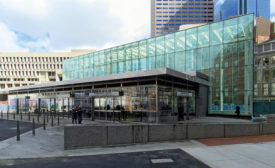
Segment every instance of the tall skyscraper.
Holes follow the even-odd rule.
[[[213,0],[151,0],[151,36],[153,37],[171,33],[179,30],[179,26],[185,24],[189,24],[208,23],[213,22],[214,18],[214,4]]]
[[[270,0],[215,0],[215,21],[219,21],[227,19],[229,17],[234,16],[247,14],[252,13],[254,13],[256,17],[259,17],[260,16],[270,20]]]

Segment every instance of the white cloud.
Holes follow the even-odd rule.
[[[217,6],[220,5],[224,4],[225,0],[217,0],[216,6],[217,4]]]
[[[17,44],[18,39],[16,33],[10,30],[4,23],[0,22],[0,52],[21,52],[30,51],[27,48],[21,47]]]
[[[47,3],[47,0],[1,0],[0,4],[5,8],[10,10],[10,12],[14,12],[19,14],[35,18],[47,17],[49,12],[50,12],[50,3]]]
[[[0,12],[1,10],[0,20],[10,27],[14,32],[19,32],[30,38],[27,40],[22,40],[18,34],[14,34],[14,39],[18,38],[15,44],[22,48],[28,48],[32,51],[42,51],[46,50],[51,51],[59,51],[67,49],[70,47],[77,48],[85,46],[87,47],[91,46],[100,49],[127,43],[150,37],[150,0],[77,0],[79,1],[71,0],[0,0]],[[45,34],[49,34],[49,37],[45,37]]]

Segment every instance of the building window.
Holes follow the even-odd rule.
[[[264,47],[264,51],[269,51],[271,49],[270,44],[265,44]]]
[[[270,71],[269,69],[264,69],[263,72],[263,77],[264,81],[268,82],[270,79],[270,73],[269,75]]]
[[[271,56],[271,64],[274,65],[275,65],[275,56]]]
[[[228,95],[228,88],[226,86],[224,89],[224,96],[227,97],[228,97],[229,93]]]
[[[257,96],[258,96],[258,84],[254,84],[254,95]]]
[[[269,61],[268,57],[264,57],[266,58],[263,58],[263,66],[268,66],[269,65]]]
[[[272,79],[275,79],[275,69],[270,70],[272,71]]]
[[[275,93],[275,83],[272,83],[271,86],[271,95],[273,95],[274,97]]]
[[[263,94],[264,96],[268,96],[268,92],[269,92],[268,88],[268,84],[263,84]]]

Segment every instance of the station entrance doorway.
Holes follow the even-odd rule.
[[[121,102],[122,104],[121,92],[93,92],[89,94],[92,99],[92,114],[96,120],[116,121],[121,121],[119,120],[123,119],[122,106]]]
[[[185,119],[189,120],[189,116],[191,112],[192,111],[194,111],[190,108],[192,108],[192,102],[191,97],[192,99],[192,94],[190,93],[178,93],[180,92],[177,93],[178,99],[177,97],[178,101],[178,121],[184,121],[184,119]]]

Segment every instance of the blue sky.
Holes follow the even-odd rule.
[[[76,48],[90,48],[101,49],[123,44],[150,37],[150,0],[0,0],[0,52],[20,52],[25,51],[38,52],[69,51]],[[271,0],[272,19],[275,21],[275,0]]]

